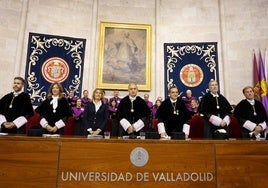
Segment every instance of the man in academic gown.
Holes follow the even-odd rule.
[[[33,116],[34,113],[29,94],[23,92],[24,80],[22,77],[16,77],[14,78],[13,87],[13,92],[7,94],[3,97],[0,100],[0,118],[1,132],[6,133],[14,133],[25,134],[25,124],[27,123],[27,119],[32,116]]]
[[[224,139],[228,139],[229,137],[229,130],[228,126],[230,123],[230,117],[232,113],[232,108],[230,104],[226,98],[222,95],[218,93],[218,84],[215,80],[211,80],[208,85],[209,89],[209,92],[204,95],[201,100],[198,110],[200,114],[204,116],[204,138]]]
[[[242,138],[259,138],[267,135],[263,135],[265,130],[267,127],[266,123],[267,119],[267,116],[266,111],[262,103],[261,102],[254,99],[254,92],[252,86],[248,86],[243,89],[243,93],[245,97],[245,99],[241,100],[236,106],[234,111],[234,115],[238,120],[242,128],[241,130],[241,134]]]
[[[138,87],[135,83],[131,83],[128,85],[128,89],[129,95],[128,95],[122,99],[118,107],[117,114],[118,119],[121,126],[119,128],[119,136],[128,135],[135,137],[139,134],[139,132],[145,128],[150,114],[150,111],[146,103],[141,97],[137,96],[138,91]]]
[[[176,86],[171,86],[168,92],[169,94],[169,98],[165,99],[161,104],[156,113],[156,118],[158,118],[158,131],[162,139],[163,138],[169,138],[170,133],[180,132],[184,132],[186,137],[189,135],[190,127],[191,126],[187,123],[190,118],[190,114],[188,112],[184,102],[179,98],[179,95],[178,90]]]

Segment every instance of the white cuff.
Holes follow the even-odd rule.
[[[13,122],[17,128],[19,128],[25,124],[27,123],[27,119],[23,116],[19,116],[21,117],[16,118]]]
[[[265,121],[259,124],[262,128],[264,131],[267,127],[267,125]]]
[[[139,119],[139,120],[134,123],[133,126],[136,132],[137,132],[143,128],[144,126],[144,125],[143,121]]]
[[[128,128],[128,127],[132,126],[131,125],[128,120],[127,120],[124,118],[120,120],[120,124],[123,128],[126,132]]]
[[[60,119],[59,121],[55,122],[55,126],[59,129],[64,127],[65,125],[65,123]]]
[[[190,129],[190,125],[188,124],[184,124],[183,127],[182,131],[186,134],[184,135],[189,135]]]
[[[0,124],[1,126],[4,122],[8,122],[7,121],[4,115],[0,114]]]
[[[230,116],[226,115],[223,120],[224,121],[226,122],[227,126],[230,124],[230,120],[231,122]]]
[[[214,115],[211,115],[209,119],[209,122],[216,126],[220,126],[220,125],[222,121],[223,120],[219,117]]]
[[[161,122],[157,124],[158,130],[158,132],[159,134],[166,133],[164,124],[165,123]]]
[[[243,124],[243,127],[249,130],[249,131],[253,131],[255,129],[256,125],[256,124],[248,120]]]
[[[46,127],[48,124],[47,120],[44,118],[43,117],[40,121],[40,125],[44,128],[46,128]]]

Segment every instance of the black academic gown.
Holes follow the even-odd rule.
[[[234,112],[234,116],[238,119],[238,121],[242,128],[241,133],[242,137],[245,138],[249,138],[249,133],[250,131],[243,127],[243,124],[248,120],[252,122],[257,124],[257,125],[263,122],[268,120],[267,118],[266,111],[263,105],[260,101],[255,100],[254,108],[255,108],[256,115],[254,115],[254,110],[252,105],[245,99],[239,102],[235,108]]]
[[[227,138],[229,134],[229,131],[228,126],[223,127],[219,126],[216,126],[210,123],[209,120],[210,116],[213,115],[220,117],[222,120],[226,115],[231,116],[232,114],[232,108],[230,104],[226,98],[223,95],[219,94],[218,99],[218,104],[219,108],[217,108],[217,102],[216,97],[214,97],[210,92],[208,93],[207,93],[202,97],[198,110],[199,113],[204,115],[205,122],[204,125],[204,138],[218,138],[216,137],[215,136],[215,131],[218,129],[225,129],[227,132]]]
[[[11,122],[15,120],[17,118],[21,116],[23,116],[27,119],[32,116],[33,116],[34,112],[31,102],[29,94],[28,94],[24,92],[21,93],[17,96],[13,99],[13,98],[13,92],[11,92],[0,99],[0,114],[4,115],[7,121],[7,122]],[[9,133],[16,133],[25,134],[25,125],[24,125],[18,129],[15,127],[11,129],[7,129],[2,126],[2,132]],[[12,100],[12,98],[13,100],[12,104],[12,108],[10,105]]]
[[[131,101],[128,95],[121,100],[117,110],[117,115],[119,123],[123,118],[124,118],[130,122],[131,125],[140,119],[141,119],[145,125],[143,129],[141,130],[146,130],[147,128],[148,123],[148,119],[150,115],[150,110],[147,105],[146,103],[141,97],[137,96],[136,95],[136,99],[133,102],[133,112],[131,112]],[[125,135],[129,135],[128,134],[122,127],[123,126],[119,126],[119,136]],[[139,132],[140,131],[133,133],[138,136]]]
[[[37,107],[35,111],[39,114],[40,114],[41,118],[45,118],[50,126],[54,127],[56,122],[60,120],[62,120],[65,124],[67,121],[69,116],[71,116],[71,110],[68,103],[67,99],[65,98],[58,99],[58,107],[56,108],[56,112],[53,112],[53,107],[50,103],[52,99],[52,98],[49,99],[47,98]],[[56,133],[51,133],[46,130],[45,131],[46,134],[63,134],[64,132],[64,127],[60,129],[58,129]]]
[[[158,123],[163,122],[165,126],[165,130],[168,135],[170,135],[171,132],[182,132],[183,126],[186,122],[187,123],[190,118],[190,114],[188,112],[184,102],[180,99],[178,98],[176,102],[177,103],[172,105],[172,104],[171,100],[169,98],[164,100],[158,109],[156,113],[156,118],[158,118]],[[174,108],[175,106],[175,110]]]

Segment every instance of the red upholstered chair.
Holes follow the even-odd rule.
[[[29,130],[31,126],[38,126],[40,121],[40,115],[38,113],[34,112],[34,115],[28,119],[28,121],[25,126],[25,130],[26,136],[28,134],[28,130]]]
[[[230,133],[229,137],[232,138],[241,138],[241,127],[237,119],[238,118],[236,118],[233,116],[231,116],[231,121],[229,127],[229,135]]]
[[[105,131],[107,131],[111,132],[112,123],[112,119],[110,118],[108,118],[105,128]]]
[[[203,127],[204,121],[203,117],[202,117],[199,115],[194,115],[189,122],[190,128],[189,138],[203,138]]]
[[[67,120],[66,124],[64,128],[64,135],[74,135],[74,124],[75,120],[71,115]]]
[[[158,131],[158,126],[157,128],[158,120],[159,119],[153,118],[151,123],[151,127],[153,131],[154,130]]]

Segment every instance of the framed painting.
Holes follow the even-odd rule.
[[[151,25],[147,24],[114,23],[112,22],[101,22],[100,25],[99,48],[98,64],[97,87],[104,89],[114,89],[127,90],[128,83],[137,83],[139,90],[147,91],[151,90]]]

